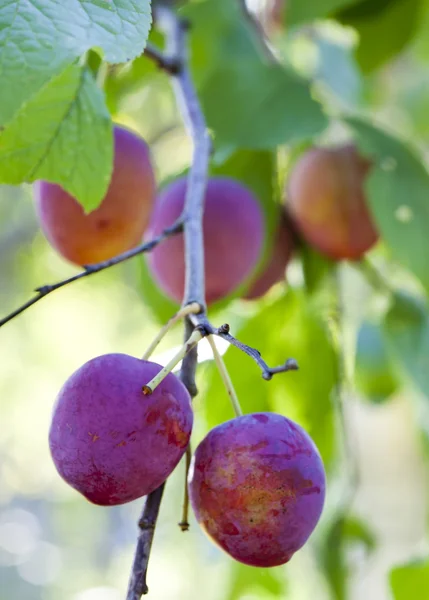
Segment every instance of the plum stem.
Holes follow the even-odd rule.
[[[185,467],[184,490],[184,498],[183,503],[182,516],[181,520],[179,524],[180,529],[184,532],[189,530],[189,517],[188,519],[189,511],[189,503],[188,480],[188,475],[192,456],[190,443],[186,449],[185,460]]]
[[[163,230],[160,234],[149,241],[105,261],[84,266],[84,271],[76,274],[66,279],[60,281],[54,284],[45,285],[35,289],[37,295],[35,296],[8,315],[0,320],[0,328],[4,325],[39,301],[46,296],[54,291],[78,280],[89,276],[126,261],[140,254],[151,251],[160,243],[171,236],[177,234],[183,230],[183,221],[180,217],[173,225]]]
[[[234,412],[237,417],[244,415],[241,407],[231,379],[223,359],[217,348],[213,335],[209,335],[207,338],[212,350],[214,359],[221,377],[226,388],[232,404]]]
[[[152,394],[156,388],[189,352],[202,340],[205,335],[201,328],[196,328],[191,335],[172,359],[146,384],[142,387],[143,394],[148,395]]]
[[[183,307],[174,315],[169,320],[161,329],[148,348],[142,357],[143,360],[147,360],[153,353],[157,347],[164,337],[176,323],[191,314],[196,314],[201,311],[201,307],[198,303],[194,302]]]

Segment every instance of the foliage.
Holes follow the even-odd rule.
[[[351,141],[372,162],[364,193],[381,240],[362,261],[340,267],[299,238],[287,278],[257,302],[242,301],[244,285],[210,308],[210,319],[219,325],[227,321],[237,339],[258,349],[268,365],[279,365],[288,357],[296,358],[300,370],[264,381],[255,363],[233,346],[223,356],[244,411],[271,411],[286,415],[304,427],[318,446],[328,473],[328,501],[323,520],[303,552],[284,567],[262,571],[231,562],[199,536],[194,521],[187,539],[170,533],[178,519],[183,473],[174,474],[154,547],[153,597],[199,598],[204,583],[208,600],[307,598],[347,600],[360,577],[354,552],[364,549],[364,564],[369,565],[377,551],[386,552],[382,531],[401,519],[401,508],[389,513],[389,498],[399,495],[400,479],[385,493],[387,477],[403,459],[411,472],[428,461],[417,442],[404,451],[400,432],[407,430],[414,441],[427,432],[429,388],[429,204],[427,87],[429,0],[275,0],[252,4],[258,25],[239,3],[226,0],[183,1],[177,11],[189,20],[189,64],[214,145],[208,172],[233,177],[251,189],[259,200],[265,217],[265,246],[260,265],[267,259],[280,208],[288,196],[288,179],[298,159],[310,146]],[[99,207],[110,182],[113,164],[112,123],[122,123],[143,134],[150,145],[160,187],[190,169],[191,151],[170,88],[169,75],[159,70],[145,51],[147,39],[161,48],[166,44],[148,0],[0,0],[0,183],[0,269],[3,312],[12,311],[33,287],[73,274],[38,235],[26,184],[42,179],[61,185],[89,212]],[[43,303],[2,330],[0,387],[4,401],[0,409],[4,432],[0,441],[0,568],[5,577],[5,596],[31,600],[57,596],[70,600],[116,599],[115,588],[123,589],[135,531],[128,507],[101,514],[70,494],[55,477],[45,442],[52,399],[66,377],[86,359],[122,348],[130,354],[141,355],[145,344],[178,308],[157,287],[141,255],[131,264],[110,270]],[[397,600],[426,598],[429,572],[427,560],[411,562],[425,533],[422,516],[412,542],[389,564],[390,576],[378,573]],[[212,360],[205,361],[198,372],[199,394],[195,400],[195,443],[211,428],[232,417],[228,396]],[[384,427],[375,432],[364,419],[394,420],[400,421],[394,453],[378,463],[371,458]],[[29,568],[44,551],[56,576],[43,575],[45,567]],[[18,535],[15,547],[6,537],[24,529],[34,542],[34,551]],[[84,595],[84,590],[105,586],[107,596]],[[357,462],[364,483],[352,481]],[[63,548],[66,567],[60,567],[58,546]],[[169,569],[178,591],[167,586]],[[365,342],[358,332],[372,328]],[[182,332],[174,329],[172,335],[179,344]],[[347,287],[340,299],[338,281]],[[367,482],[373,474],[380,486]],[[374,488],[383,500],[374,502]],[[406,411],[395,417],[398,404]],[[352,597],[366,597],[365,589]]]

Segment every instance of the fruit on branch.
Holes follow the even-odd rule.
[[[294,247],[294,240],[292,231],[285,216],[282,213],[281,219],[276,231],[273,245],[268,260],[262,268],[262,270],[251,284],[249,289],[244,296],[245,299],[253,300],[261,297],[267,293],[274,284],[284,279],[286,268],[291,258]]]
[[[302,547],[313,531],[322,513],[325,495],[325,472],[319,452],[310,437],[300,426],[283,416],[272,413],[256,413],[235,418],[212,429],[197,448],[192,460],[188,481],[190,498],[197,520],[206,532],[215,542],[235,559],[245,564],[262,567],[271,567],[287,563],[294,553]]]
[[[234,179],[222,177],[211,177],[207,183],[203,223],[206,294],[206,302],[210,304],[225,297],[231,293],[250,276],[256,267],[261,254],[264,232],[264,219],[259,203],[250,190]],[[155,280],[166,295],[180,303],[184,293],[185,264],[183,235],[178,235],[165,241],[146,256],[149,268]],[[146,238],[156,235],[169,226],[181,215],[185,201],[187,180],[183,176],[166,187],[158,197]]]
[[[305,153],[295,166],[289,179],[287,208],[303,238],[318,251],[335,260],[349,259],[357,260],[376,243],[378,236],[366,203],[364,181],[370,167],[370,162],[359,154],[353,145],[348,144],[333,148],[315,148]]]
[[[396,392],[399,386],[399,381],[397,377],[390,357],[388,353],[381,329],[375,323],[365,322],[361,327],[358,333],[355,364],[355,383],[357,391],[370,400],[375,403],[383,402]]]
[[[50,244],[66,259],[78,265],[85,265],[106,260],[132,248],[140,243],[150,218],[155,198],[155,180],[148,147],[144,140],[136,134],[120,126],[114,126],[114,164],[110,184],[106,195],[97,209],[86,215],[81,205],[58,185],[44,181],[36,182],[34,190],[36,212],[42,229]]]
[[[86,497],[90,502],[100,505],[119,505],[148,494],[162,484],[174,469],[183,455],[188,444],[193,424],[193,415],[190,396],[184,385],[174,374],[170,373],[150,395],[144,395],[142,389],[161,369],[161,365],[123,354],[106,354],[90,360],[77,370],[66,382],[59,393],[54,409],[49,436],[49,444],[53,460],[58,471],[64,480]]]

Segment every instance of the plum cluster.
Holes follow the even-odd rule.
[[[371,165],[351,144],[332,148],[314,148],[303,154],[291,171],[272,240],[266,239],[264,215],[259,199],[240,181],[227,177],[209,177],[206,188],[203,221],[206,300],[209,305],[235,294],[248,301],[261,297],[285,277],[285,271],[299,243],[305,242],[333,260],[357,260],[377,242],[378,235],[366,203],[364,184]],[[146,386],[162,370],[159,364],[123,354],[107,354],[88,361],[66,381],[55,403],[49,437],[51,455],[61,477],[93,504],[108,506],[122,504],[150,494],[168,478],[188,448],[194,422],[190,393],[172,372],[149,394]],[[216,544],[237,560],[252,566],[270,567],[286,563],[304,545],[318,523],[324,505],[326,480],[322,460],[314,443],[299,425],[275,413],[256,413],[235,418],[212,429],[196,449],[189,474],[189,496],[198,522]],[[87,214],[76,200],[57,185],[42,180],[35,185],[35,204],[42,230],[53,247],[69,262],[84,265],[107,260],[157,235],[176,221],[183,211],[187,190],[187,178],[178,178],[157,193],[156,180],[148,146],[140,136],[117,124],[114,128],[114,166],[108,191],[97,209]],[[185,273],[183,234],[175,235],[156,247],[147,257],[148,268],[161,291],[179,304],[183,300]]]
[[[60,391],[54,407],[49,436],[49,444],[54,463],[62,478],[91,502],[103,506],[119,505],[149,494],[162,484],[172,472],[185,452],[192,432],[193,416],[190,394],[180,380],[170,372],[149,396],[142,389],[162,368],[158,364],[123,354],[107,354],[90,360],[71,375]],[[325,497],[325,473],[319,452],[311,439],[302,428],[283,416],[272,413],[256,413],[235,418],[211,430],[197,448],[192,460],[188,481],[190,499],[197,519],[210,538],[236,560],[253,566],[270,567],[286,563],[304,544],[313,531],[321,515]]]
[[[244,299],[253,300],[264,296],[274,284],[285,279],[285,272],[300,238],[323,254],[335,260],[357,260],[376,243],[378,236],[366,203],[364,182],[371,165],[368,160],[360,156],[352,144],[330,148],[314,148],[306,152],[294,165],[285,190],[285,201],[278,211],[278,222],[271,239],[266,239],[264,214],[259,200],[242,182],[229,177],[211,176],[207,182],[203,222],[206,283],[206,301],[208,305],[237,293]],[[56,184],[40,181],[35,184],[35,206],[42,230],[50,243],[65,259],[81,266],[109,259],[159,234],[179,217],[184,207],[187,187],[186,177],[181,177],[166,186],[157,194],[155,176],[148,146],[139,135],[121,126],[114,125],[114,166],[108,191],[96,210],[86,214],[76,199]],[[177,303],[182,302],[185,276],[184,241],[181,234],[167,240],[152,251],[146,258],[150,272],[161,291]]]

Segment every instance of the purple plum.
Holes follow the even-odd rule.
[[[170,373],[150,395],[145,395],[141,389],[162,369],[160,365],[124,354],[106,354],[90,360],[77,370],[66,382],[60,391],[54,407],[52,422],[49,435],[49,444],[53,460],[59,473],[67,483],[84,495],[90,502],[104,506],[122,504],[148,494],[162,484],[178,464],[188,445],[193,423],[193,415],[190,396],[186,388],[174,374]]]
[[[211,430],[197,448],[192,460],[188,482],[190,498],[197,520],[212,540],[235,559],[245,564],[260,567],[274,567],[288,562],[296,551],[303,546],[317,525],[323,509],[325,494],[325,472],[319,452],[309,435],[298,425],[285,417],[274,413],[256,413],[239,417],[224,423]]]

